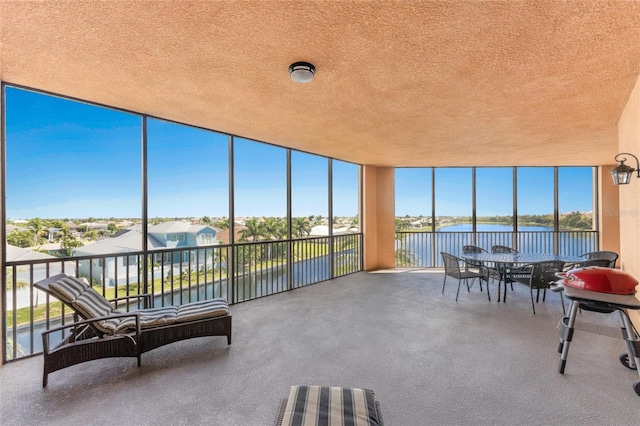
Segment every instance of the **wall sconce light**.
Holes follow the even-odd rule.
[[[291,79],[295,82],[301,83],[305,83],[309,82],[313,79],[315,72],[315,65],[305,62],[297,62],[289,65],[289,71]]]
[[[614,185],[629,184],[634,172],[637,172],[637,177],[640,178],[640,164],[638,158],[632,154],[628,153],[620,153],[616,155],[615,160],[619,162],[618,166],[611,170],[611,173]],[[619,160],[618,157],[626,155],[633,157],[636,161],[636,169],[633,168],[624,164],[627,158],[623,157]]]

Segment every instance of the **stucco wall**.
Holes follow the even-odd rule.
[[[640,179],[634,177],[630,184],[619,186],[620,245],[620,265],[622,269],[628,272],[640,280]],[[619,146],[620,152],[625,152],[640,156],[640,77],[638,79],[620,118],[618,126]],[[640,316],[637,312],[632,315],[635,325],[640,324]],[[631,167],[637,167],[630,161],[626,161]]]
[[[384,167],[364,166],[363,183],[363,223],[364,245],[364,269],[369,270],[391,268],[395,268],[395,256],[394,252],[395,246],[395,208],[394,167]]]
[[[616,166],[612,164],[607,166],[600,166],[598,172],[597,190],[599,195],[599,210],[598,214],[600,237],[599,246],[601,250],[613,251],[620,254],[620,225],[619,192],[618,187],[614,185],[609,171]]]

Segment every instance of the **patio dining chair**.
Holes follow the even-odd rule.
[[[487,253],[487,250],[484,249],[480,247],[472,245],[463,245],[462,250],[464,254],[483,253]],[[482,264],[482,262],[467,260],[466,262],[468,266],[476,268],[479,268]]]
[[[488,285],[489,273],[487,268],[481,265],[478,272],[467,269],[465,260],[446,252],[441,252],[441,254],[445,268],[445,272],[442,291],[442,294],[444,294],[447,276],[454,278],[458,280],[458,287],[456,295],[456,302],[458,298],[461,284],[464,279],[468,292],[477,278],[480,283],[480,289],[482,292],[482,280],[486,281],[488,298],[490,302],[489,283]],[[468,283],[470,279],[472,283]]]
[[[606,268],[610,268],[611,261],[607,259],[591,259],[576,263],[565,264],[564,269],[566,271],[573,269],[579,268],[583,268],[592,266],[596,266]]]
[[[611,251],[595,251],[593,252],[585,253],[579,256],[584,257],[588,260],[608,260],[609,262],[608,267],[615,268],[616,262],[618,258],[618,253]]]
[[[488,253],[486,252],[488,251],[483,248],[473,245],[464,245],[462,249],[464,254],[479,253]]]
[[[513,290],[513,282],[518,278],[527,278],[529,274],[529,268],[527,267],[514,268],[507,265],[502,265],[503,267],[507,267],[508,271],[501,271],[497,269],[496,273],[497,273],[499,279],[503,280],[506,284],[510,284],[512,292]],[[518,251],[510,247],[502,245],[493,245],[491,249],[491,253],[518,253]],[[506,287],[505,289],[505,298],[506,296]]]
[[[493,279],[499,279],[500,277],[498,269],[494,266],[484,264],[483,262],[468,260],[466,260],[468,266],[477,272],[480,272],[481,267],[486,267],[486,269],[489,273],[489,277]],[[473,245],[465,245],[461,248],[464,254],[482,253],[488,253],[488,251],[481,247]]]
[[[492,254],[493,253],[518,253],[518,251],[510,247],[501,245],[493,245],[491,249]]]
[[[536,298],[535,303],[539,302],[540,289],[543,293],[543,302],[545,301],[547,289],[551,288],[558,279],[555,274],[563,270],[565,262],[561,261],[543,261],[541,262],[537,262],[530,265],[530,274],[528,278],[518,278],[514,281],[527,285],[530,289],[531,300],[534,316],[535,314],[535,307],[533,295],[533,290],[536,289]],[[561,301],[562,303],[563,313],[566,313],[564,303],[562,292],[560,292]]]

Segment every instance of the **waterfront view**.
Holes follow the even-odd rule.
[[[511,226],[492,224],[479,224],[474,233],[470,224],[457,224],[439,228],[436,232],[424,231],[396,231],[396,267],[442,267],[440,252],[445,252],[460,256],[464,245],[473,245],[478,246],[490,252],[493,245],[501,245],[511,247],[521,252],[528,253],[543,253],[576,256],[595,250],[598,242],[596,231],[588,230],[560,231],[555,233],[552,227],[532,226],[525,226],[518,228],[518,232],[514,232]]]

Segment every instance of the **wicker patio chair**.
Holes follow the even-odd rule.
[[[493,253],[517,253],[517,250],[514,249],[510,247],[501,245],[493,245],[491,249],[492,254]]]
[[[484,249],[480,247],[473,245],[465,245],[461,248],[464,254],[483,253],[489,253]],[[471,261],[467,261],[467,265],[472,266],[478,267],[483,264],[482,263],[482,262]]]
[[[497,268],[490,265],[487,265],[482,262],[469,260],[466,260],[466,264],[470,267],[476,272],[482,272],[480,268],[484,267],[486,268],[485,272],[489,271],[489,277],[493,279],[499,279],[499,272]],[[484,248],[473,245],[465,245],[461,248],[464,254],[482,253],[489,253]]]
[[[506,264],[501,266],[506,270],[497,273],[505,283],[505,300],[506,298],[506,284],[510,284],[512,292],[513,290],[513,282],[525,280],[529,279],[530,269],[531,269],[528,265],[516,267],[511,265]],[[501,245],[494,245],[491,249],[492,253],[518,253],[518,251],[510,247]]]
[[[615,268],[616,263],[618,256],[617,252],[609,251],[595,251],[580,255],[580,257],[584,257],[588,260],[597,260],[604,259],[609,261],[608,267]]]
[[[487,268],[481,265],[478,273],[466,268],[466,264],[464,260],[448,253],[441,252],[441,254],[445,268],[444,282],[443,283],[442,294],[444,294],[447,276],[458,279],[458,287],[456,295],[456,300],[457,302],[461,283],[464,279],[468,292],[476,278],[480,281],[486,281],[488,297],[490,301],[489,283],[488,285],[489,273]],[[471,284],[469,283],[469,279],[471,279]]]
[[[484,249],[480,247],[473,245],[464,245],[462,249],[464,254],[479,253],[487,253],[487,250]]]
[[[580,262],[576,263],[565,264],[564,269],[566,271],[573,269],[594,266],[602,267],[606,268],[610,268],[611,261],[607,259],[591,259]]]
[[[112,303],[122,302],[137,307],[142,299],[148,305],[153,301],[150,294],[122,297],[109,301],[80,279],[63,274],[59,274],[33,284],[36,288],[59,300],[72,310],[74,319],[72,323],[50,329],[42,333],[44,362],[43,379],[43,387],[47,386],[49,373],[84,362],[110,357],[135,357],[141,366],[141,354],[156,348],[185,339],[207,336],[227,336],[227,344],[231,344],[231,317],[226,299],[218,298],[174,306],[141,309],[129,312],[117,310]]]
[[[533,290],[536,289],[536,303],[539,302],[540,289],[543,291],[543,302],[545,301],[546,295],[546,290],[550,288],[558,279],[555,274],[562,271],[564,267],[564,262],[560,261],[544,261],[540,262],[537,262],[530,265],[531,269],[528,278],[518,278],[514,281],[527,285],[530,289],[532,308],[535,316],[535,307],[533,295]],[[561,301],[562,303],[563,313],[566,313],[562,293],[560,292]]]

